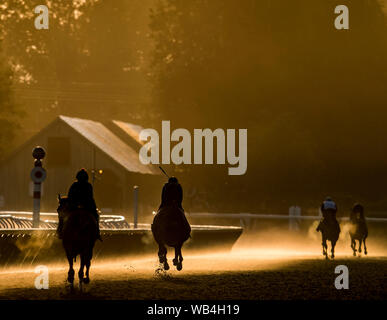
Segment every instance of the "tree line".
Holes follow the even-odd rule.
[[[309,206],[326,194],[339,195],[343,201],[366,200],[378,208],[386,205],[387,154],[384,150],[387,141],[387,78],[387,40],[386,17],[381,3],[376,0],[340,1],[349,8],[350,30],[336,30],[334,25],[336,1],[332,0],[260,0],[202,0],[66,1],[50,2],[50,30],[33,31],[33,9],[39,1],[6,0],[0,8],[2,59],[0,74],[0,112],[2,149],[13,136],[25,138],[59,114],[103,120],[114,118],[156,127],[165,119],[180,128],[248,128],[248,171],[243,177],[228,177],[224,168],[213,166],[182,166],[175,168],[189,186],[198,186],[207,192],[207,201],[230,210],[244,207],[253,210],[277,204],[282,208],[297,200]],[[16,108],[26,113],[19,121],[22,128],[16,131]]]

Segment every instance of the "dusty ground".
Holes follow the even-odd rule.
[[[182,271],[178,272],[172,267],[170,251],[168,257],[172,268],[167,274],[155,272],[158,266],[157,255],[150,256],[120,258],[115,261],[93,261],[91,272],[91,282],[84,293],[77,291],[71,294],[66,284],[67,270],[67,262],[49,265],[49,290],[37,290],[33,284],[38,275],[34,273],[35,266],[14,267],[0,270],[0,299],[177,299],[282,299],[306,299],[351,300],[358,299],[387,300],[387,240],[371,238],[368,242],[369,256],[353,257],[349,244],[348,236],[343,236],[337,244],[335,260],[325,260],[321,254],[320,238],[315,232],[301,236],[287,235],[277,230],[270,230],[266,233],[243,235],[238,241],[231,252],[194,253],[183,250],[184,259]],[[337,290],[334,285],[336,265],[347,265],[349,272],[349,290]]]
[[[84,294],[77,291],[71,294],[65,283],[67,271],[65,266],[49,266],[49,280],[50,288],[46,290],[37,290],[34,286],[34,280],[37,275],[32,268],[4,270],[0,273],[0,299],[336,299],[387,299],[387,258],[380,256],[361,257],[361,258],[342,255],[335,260],[324,260],[320,256],[306,252],[297,252],[272,249],[268,250],[250,250],[235,250],[230,254],[221,254],[185,255],[183,271],[170,270],[167,274],[156,274],[157,262],[156,257],[128,258],[113,262],[97,263],[91,268],[91,281]],[[335,266],[343,264],[349,267],[349,290],[337,290],[334,286]]]

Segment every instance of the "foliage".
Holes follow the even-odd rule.
[[[5,153],[11,146],[18,127],[18,120],[21,113],[17,108],[15,102],[13,98],[12,89],[12,72],[3,55],[0,51],[0,159],[2,159]]]
[[[202,128],[248,128],[249,136],[248,152],[249,156],[247,175],[231,183],[231,196],[243,186],[246,190],[244,199],[250,203],[260,198],[260,193],[275,194],[277,198],[296,198],[313,193],[315,197],[352,190],[354,195],[381,195],[387,191],[385,181],[387,177],[387,153],[383,151],[387,142],[387,89],[387,33],[385,16],[379,1],[341,1],[350,8],[350,30],[336,30],[334,26],[336,1],[328,0],[304,0],[286,1],[280,0],[246,1],[196,0],[190,1],[162,0],[152,12],[151,30],[155,45],[151,79],[155,93],[153,103],[160,109],[164,119],[170,119],[175,127]],[[234,199],[228,198],[230,203],[238,201],[239,197]],[[197,173],[195,179],[206,179]]]
[[[49,30],[35,30],[34,25],[35,14],[33,9],[42,2],[35,0],[28,1],[20,0],[6,0],[0,7],[0,27],[6,53],[15,74],[15,91],[22,104],[28,105],[29,120],[35,120],[34,113],[39,112],[38,121],[30,121],[34,131],[43,126],[59,114],[99,119],[100,120],[108,118],[129,119],[143,118],[148,113],[144,109],[148,99],[144,68],[146,55],[150,45],[146,33],[147,9],[151,0],[132,1],[118,0],[113,1],[101,0],[76,0],[46,1],[49,11]]]

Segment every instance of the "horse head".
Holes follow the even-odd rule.
[[[60,196],[62,195],[58,194],[58,202],[59,204],[57,210],[58,213],[63,211],[67,209],[68,207],[68,198],[66,196],[62,197]]]

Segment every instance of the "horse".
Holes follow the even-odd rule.
[[[164,270],[169,270],[169,265],[167,261],[167,250],[166,245],[175,249],[175,257],[173,260],[173,264],[179,272],[182,270],[182,265],[183,257],[181,251],[184,242],[190,238],[191,228],[186,218],[183,210],[175,202],[172,205],[163,207],[158,211],[154,218],[151,228],[153,236],[159,247],[158,254],[160,264],[163,264]]]
[[[362,251],[362,242],[364,245],[364,254],[367,255],[366,239],[368,235],[368,230],[364,214],[363,208],[360,204],[354,207],[354,208],[352,213],[350,217],[350,227],[349,232],[351,239],[351,247],[353,251],[353,256],[356,256],[356,240],[360,241],[359,242],[359,246],[358,251],[360,254]]]
[[[62,242],[69,265],[68,277],[67,280],[70,284],[71,291],[73,290],[74,276],[73,262],[75,262],[78,255],[80,255],[80,268],[78,273],[79,281],[79,287],[82,292],[83,284],[87,284],[90,282],[89,273],[94,245],[97,238],[97,222],[91,213],[87,210],[83,208],[77,208],[74,210],[70,210],[68,198],[58,195],[59,205],[57,211],[59,215],[63,218],[63,235]],[[84,277],[84,269],[86,266],[86,277]]]
[[[328,254],[327,252],[328,248],[327,241],[328,239],[331,243],[331,258],[334,259],[334,251],[336,243],[339,237],[340,232],[341,232],[339,224],[336,219],[334,215],[333,214],[331,215],[327,215],[320,223],[316,231],[321,231],[322,235],[322,240],[323,254],[328,260]]]

